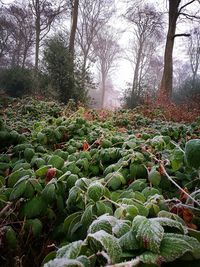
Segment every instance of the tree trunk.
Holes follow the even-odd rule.
[[[143,47],[143,46],[140,42],[140,45],[137,56],[135,68],[134,72],[133,85],[132,85],[131,100],[132,104],[134,101],[135,96],[138,94],[138,87],[139,75],[139,71],[141,60],[142,53]]]
[[[40,24],[40,5],[39,0],[36,0],[35,4],[36,8],[36,19],[35,24],[36,36],[35,53],[35,70],[38,71],[39,59],[39,55],[40,39],[40,35],[41,31]]]
[[[163,103],[169,102],[171,98],[172,94],[173,80],[173,53],[174,41],[176,29],[176,25],[179,14],[178,12],[178,8],[180,4],[181,0],[169,0],[169,17],[168,21],[169,21],[167,37],[165,49],[164,60],[164,67],[163,74],[161,82],[161,85],[159,89],[158,98],[158,102]]]
[[[73,62],[74,58],[74,50],[75,38],[77,26],[78,16],[78,14],[79,0],[74,0],[74,2],[72,14],[72,22],[70,35],[69,46],[69,51],[72,62]]]
[[[101,108],[104,108],[105,97],[106,85],[106,76],[104,71],[102,71],[102,91],[101,104]]]

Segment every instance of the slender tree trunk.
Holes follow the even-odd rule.
[[[73,62],[74,58],[74,50],[75,38],[77,26],[78,16],[78,14],[79,0],[74,0],[74,2],[72,14],[72,22],[70,35],[69,46],[69,51],[72,62]]]
[[[134,73],[134,75],[132,88],[131,99],[132,104],[134,100],[134,98],[138,92],[137,89],[138,91],[138,87],[139,73],[139,69],[141,60],[142,50],[142,44],[140,44],[140,45],[137,56],[135,68]]]
[[[164,60],[164,67],[163,74],[161,82],[161,85],[159,89],[158,98],[158,102],[163,103],[169,102],[171,98],[172,94],[173,80],[173,53],[174,41],[176,29],[176,25],[179,14],[178,12],[178,8],[180,4],[181,0],[169,0],[169,22],[168,31],[165,49]]]
[[[102,71],[102,91],[101,104],[101,108],[104,108],[105,98],[106,84],[106,76],[104,71]]]
[[[35,24],[36,36],[35,53],[35,70],[38,71],[39,59],[39,55],[40,39],[40,35],[41,31],[40,24],[40,5],[39,0],[36,0],[36,4],[35,2],[36,8],[36,19]]]

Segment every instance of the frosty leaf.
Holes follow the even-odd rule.
[[[184,236],[183,235],[171,234],[164,234],[160,249],[160,255],[164,258],[166,262],[170,262],[175,260],[179,258],[184,254],[187,252],[191,252],[193,249],[193,248],[189,243],[184,240]]]
[[[100,230],[103,230],[107,232],[108,233],[112,234],[112,226],[115,226],[117,222],[117,219],[115,217],[111,216],[104,214],[106,215],[103,215],[99,217],[94,221],[93,221],[88,230],[88,233],[94,233]]]
[[[80,262],[76,260],[66,259],[67,258],[62,258],[60,259],[56,259],[52,260],[45,264],[44,265],[43,267],[84,267],[84,265]]]
[[[179,222],[172,219],[161,217],[157,218],[154,218],[150,219],[150,221],[157,222],[162,226],[166,226],[179,229],[183,234],[187,234],[187,232],[188,232],[186,227],[185,227]]]
[[[143,220],[140,224],[137,230],[136,239],[138,240],[142,247],[153,252],[158,253],[159,253],[160,249],[160,245],[164,234],[164,230],[163,228],[158,222],[149,220],[145,218],[147,220]]]
[[[81,222],[84,227],[88,228],[88,227],[91,223],[93,219],[92,208],[94,206],[90,205],[87,207],[86,207],[85,211],[84,211],[82,216],[81,218]]]
[[[81,241],[76,241],[69,244],[60,248],[61,249],[58,249],[56,256],[58,258],[62,258],[64,257],[70,259],[75,259],[79,256],[81,248],[82,247],[83,241],[79,240]]]
[[[149,251],[148,251],[144,252],[144,253],[139,256],[141,257],[139,257],[142,262],[146,264],[154,264],[160,266],[161,266],[161,263],[164,262],[164,258],[158,254],[153,253]]]
[[[136,238],[136,233],[132,230],[128,232],[119,239],[120,246],[121,246],[123,250],[135,250],[140,248],[138,247],[140,247],[137,239]]]
[[[95,249],[95,251],[101,250],[105,250],[107,253],[112,263],[115,263],[120,261],[121,256],[122,252],[118,239],[104,231],[105,230],[101,230],[101,231],[96,232],[93,234],[88,234],[87,240],[91,248],[91,249]]]
[[[192,251],[191,252],[192,256],[196,259],[200,259],[200,243],[196,238],[185,235],[175,234],[167,234],[167,237],[172,238],[174,237],[185,241],[186,242],[192,247]]]
[[[114,226],[112,230],[113,230],[114,235],[118,238],[119,238],[125,234],[130,230],[130,226],[128,222],[129,221],[125,221],[119,220],[118,221],[115,226]]]

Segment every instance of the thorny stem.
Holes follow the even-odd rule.
[[[108,265],[105,267],[131,267],[138,266],[140,263],[140,259],[141,258],[137,257],[136,258],[130,261],[120,263],[112,265]]]
[[[119,207],[121,207],[123,206],[110,199],[104,196],[105,200],[106,200],[115,205]]]
[[[200,207],[200,203],[197,201],[189,194],[174,181],[168,174],[163,164],[160,164],[160,168],[161,168],[163,173],[168,179],[169,180],[182,192],[196,204]]]
[[[184,150],[179,146],[181,145],[176,144],[173,140],[169,141],[177,148],[185,154]]]

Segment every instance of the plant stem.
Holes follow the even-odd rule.
[[[168,174],[163,164],[160,164],[160,166],[162,170],[163,174],[165,174],[165,175],[168,179],[169,180],[182,192],[196,204],[200,207],[200,203],[197,201],[189,194],[174,181]]]

